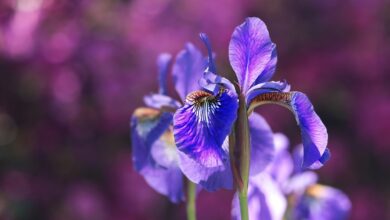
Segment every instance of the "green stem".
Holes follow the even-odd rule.
[[[242,186],[238,189],[240,204],[241,216],[241,220],[249,220],[248,211],[248,204],[247,197],[249,177],[250,159],[250,136],[249,129],[248,116],[246,106],[245,97],[241,94],[239,97],[239,102],[238,117],[236,125],[236,141],[238,149],[240,149],[240,153],[239,168],[242,181]]]
[[[241,220],[248,220],[249,218],[248,207],[248,203],[247,192],[245,192],[239,191],[239,199],[241,215]]]
[[[190,220],[196,220],[196,184],[188,180],[187,191],[187,205],[186,209],[187,213],[187,219]]]

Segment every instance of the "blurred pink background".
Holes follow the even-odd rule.
[[[199,31],[208,34],[215,50],[220,74],[233,75],[228,62],[228,45],[233,29],[249,16],[261,17],[268,26],[272,38],[278,47],[278,67],[274,80],[286,79],[294,90],[305,92],[310,98],[327,127],[332,158],[319,172],[321,182],[339,188],[348,194],[352,202],[351,220],[390,219],[390,134],[390,7],[390,2],[383,0],[328,1],[314,0],[295,1],[279,0],[258,1],[139,0],[1,0],[0,5],[0,219],[101,220],[106,219],[123,220],[184,219],[185,205],[174,205],[148,187],[142,177],[133,170],[130,157],[129,119],[135,108],[143,105],[143,96],[157,89],[157,77],[156,56],[162,52],[177,53],[189,40],[204,50],[198,36]],[[216,193],[201,192],[197,203],[199,219],[230,219],[231,192],[221,191]],[[266,117],[274,131],[286,133],[294,146],[299,143],[300,135],[292,114],[280,107],[265,106],[258,111]]]

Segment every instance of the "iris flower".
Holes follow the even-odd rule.
[[[305,171],[300,165],[302,161],[302,147],[299,146],[292,157],[288,151],[288,140],[283,134],[275,134],[275,158],[265,171],[256,176],[250,177],[248,198],[249,214],[250,219],[275,220],[288,219],[329,220],[347,220],[351,205],[350,201],[346,195],[339,190],[329,186],[321,185],[317,183],[318,177],[313,171]],[[232,217],[237,220],[240,219],[240,212],[237,194],[233,200]]]
[[[315,112],[311,103],[304,93],[294,91],[290,91],[290,87],[286,82],[270,81],[275,71],[277,62],[276,47],[270,38],[266,25],[258,18],[251,17],[246,19],[244,23],[235,28],[229,44],[229,60],[237,78],[237,82],[232,82],[218,75],[215,67],[214,60],[209,40],[205,34],[200,35],[208,50],[208,66],[199,82],[201,89],[190,93],[185,100],[185,104],[178,109],[174,115],[173,122],[173,131],[177,148],[179,152],[179,165],[184,174],[192,181],[210,190],[232,187],[232,175],[236,177],[235,171],[242,176],[255,174],[264,169],[267,164],[264,158],[264,152],[270,152],[269,148],[272,147],[272,137],[260,140],[258,139],[264,135],[269,135],[260,130],[268,129],[251,129],[258,127],[262,128],[269,127],[260,115],[253,113],[254,108],[260,105],[270,103],[284,106],[293,113],[300,128],[304,150],[302,166],[308,168],[320,168],[330,155],[327,146],[328,135],[325,126]],[[236,164],[248,163],[250,159],[250,172],[247,164],[245,169],[235,170]],[[245,154],[248,156],[234,159],[237,154]],[[250,145],[249,149],[243,149],[243,145]],[[250,144],[241,141],[249,138]],[[235,145],[233,148],[228,146]]]
[[[147,107],[144,107],[136,109],[131,119],[131,130],[133,163],[135,168],[145,179],[148,184],[158,192],[168,197],[171,201],[176,203],[184,200],[183,185],[183,175],[178,165],[178,155],[173,136],[173,130],[172,126],[173,112],[182,105],[181,102],[176,100],[168,95],[167,80],[171,58],[170,54],[163,54],[159,56],[157,63],[159,70],[159,92],[145,96],[144,101]],[[198,89],[197,82],[202,75],[206,65],[206,58],[202,56],[201,52],[190,43],[188,43],[185,49],[179,52],[173,65],[172,74],[174,78],[175,86],[176,90],[180,97],[184,98],[186,94],[194,90]]]

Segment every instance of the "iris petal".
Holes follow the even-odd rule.
[[[267,64],[263,71],[252,85],[253,86],[257,85],[257,84],[269,81],[273,76],[275,72],[276,68],[277,60],[277,53],[276,46],[277,45],[273,44],[273,47],[270,60]]]
[[[246,94],[246,101],[247,103],[251,103],[252,99],[262,94],[272,92],[289,92],[290,90],[290,85],[285,81],[269,81],[271,82],[266,82],[257,84],[249,89]]]
[[[329,158],[330,154],[326,147],[327,147],[328,136],[326,128],[319,117],[315,112],[313,107],[306,95],[300,92],[273,92],[269,93],[264,93],[257,96],[251,100],[248,111],[250,112],[257,106],[270,103],[281,105],[291,110],[294,114],[297,122],[301,130],[302,141],[304,149],[302,167],[314,169],[319,167],[318,161],[322,164]]]
[[[182,100],[185,100],[186,96],[191,92],[195,91],[199,89],[198,81],[202,76],[203,73],[206,68],[207,64],[207,59],[203,57],[201,53],[195,46],[188,42],[185,49],[183,50],[177,55],[176,60],[173,66],[173,74],[176,91],[177,91]]]
[[[267,74],[264,78],[265,80],[273,75],[263,71],[266,69],[270,69],[270,73],[273,68],[267,66],[271,61],[275,46],[271,41],[267,28],[263,21],[258,18],[250,17],[252,18],[247,18],[245,22],[239,26],[235,28],[229,46],[229,59],[232,67],[235,72],[242,90],[245,93],[254,82],[263,74]]]
[[[223,89],[215,96],[205,91],[197,91],[188,95],[185,105],[176,111],[173,121],[174,123],[174,134],[177,147],[183,154],[197,164],[193,169],[201,169],[197,174],[194,170],[189,171],[187,166],[181,167],[185,175],[192,181],[198,184],[206,181],[216,172],[220,172],[228,169],[227,165],[229,160],[228,148],[223,145],[226,138],[230,132],[232,126],[236,118],[238,105],[236,96],[228,90]],[[209,169],[207,172],[203,169]]]
[[[184,199],[183,190],[183,176],[178,165],[178,153],[174,142],[171,123],[172,123],[172,113],[163,113],[157,110],[148,108],[137,108],[133,115],[131,123],[132,143],[132,154],[134,167],[145,179],[150,186],[158,192],[168,197],[173,202],[179,202]]]
[[[178,167],[174,168],[167,169],[163,168],[145,167],[140,173],[143,175],[148,185],[161,194],[167,196],[170,200],[170,201],[174,203],[178,203],[185,200],[184,199],[183,180],[183,176],[181,171]]]
[[[251,158],[250,175],[254,175],[264,170],[267,165],[271,162],[274,157],[274,144],[273,133],[270,127],[264,118],[256,113],[252,113],[249,118],[249,125],[251,141]]]
[[[249,219],[274,220],[282,220],[287,207],[287,202],[282,192],[275,181],[266,173],[262,173],[250,178],[249,186],[248,191],[248,201]],[[237,194],[234,197],[232,205],[232,216],[234,220],[238,220],[241,219],[240,214],[240,209],[239,202]]]
[[[297,119],[299,125],[301,129],[302,141],[304,147],[303,164],[302,162],[303,167],[314,168],[318,168],[316,162],[322,158],[324,154],[328,155],[330,150],[326,150],[328,140],[328,136],[326,128],[319,117],[314,111],[314,109],[311,103],[305,94],[299,92],[295,92],[292,96],[291,103],[291,107]]]
[[[165,108],[175,110],[181,106],[180,102],[170,97],[163,94],[152,94],[144,96],[144,102],[146,106],[157,109],[163,109]]]
[[[159,93],[162,94],[166,95],[168,90],[167,89],[167,75],[169,67],[170,62],[172,57],[170,54],[164,53],[162,54],[160,54],[157,60],[157,64],[159,71]]]
[[[150,151],[153,144],[166,130],[170,125],[172,121],[172,113],[163,113],[157,110],[149,108],[139,108],[135,110],[135,111],[131,119],[131,127],[132,149],[132,154],[134,166],[137,171],[139,171],[146,166],[153,164],[152,158],[150,156]]]
[[[311,186],[307,189],[305,194],[300,198],[292,211],[291,216],[295,219],[309,219],[342,220],[348,219],[351,207],[351,203],[348,197],[341,191],[337,189],[327,186],[320,185],[316,184],[316,185]]]

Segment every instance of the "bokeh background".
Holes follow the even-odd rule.
[[[0,0],[0,219],[103,220],[184,219],[184,204],[172,205],[167,199],[153,191],[132,168],[129,132],[129,118],[135,108],[143,105],[143,96],[157,90],[157,71],[155,60],[160,51],[175,54],[189,41],[202,48],[197,34],[204,31],[209,35],[216,53],[220,73],[233,74],[228,62],[228,43],[234,27],[244,21],[246,16],[258,16],[266,22],[273,40],[278,46],[278,67],[274,80],[286,79],[297,90],[305,92],[311,99],[317,111],[327,126],[332,159],[319,172],[321,182],[342,189],[352,200],[351,220],[390,219],[390,35],[390,2],[385,0],[306,0],[300,1],[274,0],[252,1],[216,0],[210,1],[185,0]],[[221,191],[215,193],[200,192],[198,202],[199,219],[230,219],[231,192]],[[293,146],[301,139],[292,114],[280,107],[265,106],[259,110],[268,120],[274,131],[284,132],[290,139]]]

